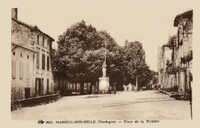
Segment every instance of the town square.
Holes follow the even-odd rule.
[[[132,5],[125,3],[117,5],[97,3],[92,6],[88,7],[86,3],[67,5],[65,8],[47,8],[43,10],[40,8],[21,8],[16,7],[10,8],[11,19],[11,60],[10,111],[12,120],[56,120],[124,120],[124,123],[131,123],[131,120],[141,119],[150,120],[189,120],[193,119],[193,59],[193,9],[191,8],[160,8]]]

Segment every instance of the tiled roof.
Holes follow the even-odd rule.
[[[186,12],[185,12],[176,16],[174,20],[174,26],[177,27],[180,20],[181,18],[185,19],[183,18],[192,18],[193,16],[193,10],[191,10]]]
[[[17,23],[22,25],[28,28],[32,31],[37,31],[48,37],[53,41],[54,41],[54,39],[45,33],[43,32],[36,26],[29,25],[21,21],[17,20],[13,18],[11,19],[16,22],[17,22]]]

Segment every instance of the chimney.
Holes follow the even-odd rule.
[[[18,10],[17,8],[12,8],[12,18],[17,20],[17,16]]]

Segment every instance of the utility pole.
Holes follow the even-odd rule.
[[[137,72],[137,56],[138,52],[137,50],[136,57],[136,61],[135,68],[136,80],[136,91],[138,91],[138,85]]]

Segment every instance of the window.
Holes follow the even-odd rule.
[[[47,70],[49,70],[49,55],[47,58]]]
[[[49,41],[47,41],[47,49],[50,50],[51,48],[51,42]]]
[[[43,37],[42,46],[44,46],[44,35]]]
[[[23,77],[23,63],[21,61],[19,64],[19,78],[22,79]]]
[[[47,94],[49,94],[49,79],[47,79]]]
[[[27,55],[27,59],[29,59],[29,55]]]
[[[42,68],[44,71],[45,67],[45,56],[46,55],[42,54]]]
[[[39,68],[39,50],[37,53],[36,64],[38,70]]]
[[[16,77],[16,61],[12,61],[12,78],[15,79]]]
[[[13,55],[15,55],[15,52],[13,52]]]
[[[21,52],[20,57],[22,57],[22,53]]]
[[[37,44],[39,44],[39,35],[37,35]]]
[[[38,78],[35,78],[35,95],[38,95],[38,86],[39,82]]]
[[[49,49],[49,42],[47,42],[47,49]]]
[[[30,98],[30,87],[26,87],[24,88],[25,90],[25,98]]]

